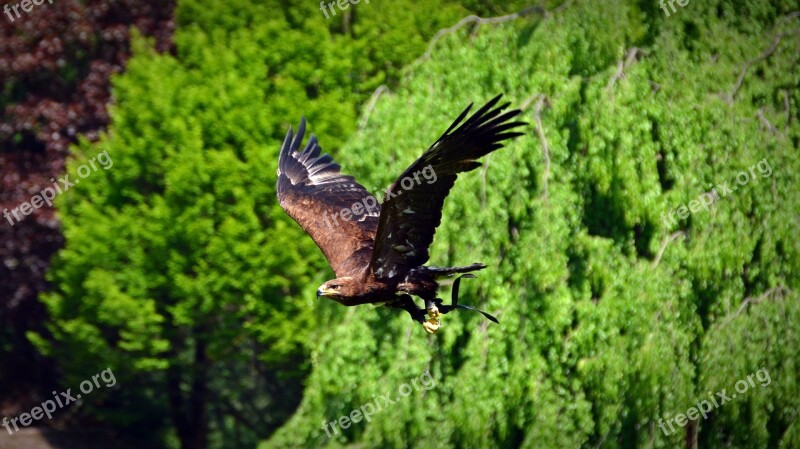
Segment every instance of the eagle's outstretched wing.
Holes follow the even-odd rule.
[[[365,261],[369,261],[380,212],[380,207],[376,199],[351,176],[341,175],[339,166],[329,154],[321,154],[321,148],[313,134],[303,150],[299,150],[305,131],[306,122],[303,117],[296,135],[289,129],[281,148],[278,168],[277,195],[280,205],[311,237],[324,254],[337,277],[349,275],[353,269],[351,256],[358,252]]]
[[[519,114],[520,110],[503,111],[510,103],[494,107],[503,95],[499,95],[490,101],[459,126],[471,108],[471,103],[439,139],[390,186],[382,205],[370,268],[376,278],[387,281],[401,280],[409,270],[427,262],[429,258],[429,247],[432,242],[436,228],[440,224],[443,204],[459,173],[473,170],[481,165],[476,159],[502,147],[501,141],[524,134],[508,130],[528,123],[510,120]],[[428,178],[435,178],[435,182],[420,180],[420,172]],[[425,174],[425,169],[436,174]]]

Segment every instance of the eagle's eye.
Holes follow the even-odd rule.
[[[331,283],[330,288],[337,290],[340,288],[340,285],[336,284],[332,284]]]

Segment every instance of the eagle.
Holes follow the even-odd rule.
[[[441,223],[443,203],[460,173],[468,172],[480,166],[479,158],[502,147],[504,141],[524,134],[515,129],[528,123],[512,120],[522,112],[518,109],[504,111],[511,103],[500,104],[501,93],[465,120],[473,105],[469,105],[439,138],[387,188],[381,203],[351,176],[342,174],[339,166],[329,154],[324,154],[314,134],[301,149],[306,127],[305,117],[301,119],[296,135],[290,126],[281,147],[277,172],[277,198],[283,210],[306,231],[324,254],[336,277],[322,284],[316,292],[317,296],[332,299],[346,306],[372,304],[405,310],[431,335],[440,328],[440,316],[456,309],[475,310],[497,324],[497,319],[485,312],[458,302],[458,289],[461,278],[475,278],[470,273],[487,267],[481,263],[455,267],[425,266],[430,257],[429,251],[437,226]],[[439,280],[461,274],[453,283],[451,304],[447,305],[436,294]],[[418,307],[411,295],[424,300],[424,308]]]

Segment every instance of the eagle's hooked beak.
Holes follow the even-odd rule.
[[[317,289],[316,294],[317,297],[325,297],[337,294],[336,290],[322,286]]]

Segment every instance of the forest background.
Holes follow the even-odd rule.
[[[0,23],[0,209],[15,209],[66,174],[83,181],[18,221],[0,220],[0,412],[10,419],[110,368],[117,383],[96,390],[36,425],[70,431],[100,427],[131,447],[206,448],[283,447],[800,448],[800,308],[799,177],[800,169],[800,5],[790,0],[630,1],[507,2],[378,0],[320,5],[312,1],[56,1]],[[485,159],[483,168],[461,176],[449,198],[433,246],[431,264],[439,266],[486,262],[490,267],[462,285],[462,301],[484,308],[501,320],[496,326],[471,313],[448,314],[438,335],[428,336],[402,312],[368,306],[346,308],[313,294],[332,273],[309,237],[282,212],[274,196],[279,142],[304,114],[325,150],[372,192],[379,193],[440,135],[469,102],[483,103],[498,93],[523,110],[527,134]],[[422,378],[431,380],[370,417],[344,427],[339,419]],[[691,420],[684,416],[721,393],[738,395]],[[104,153],[114,163],[79,177],[80,167]]]

